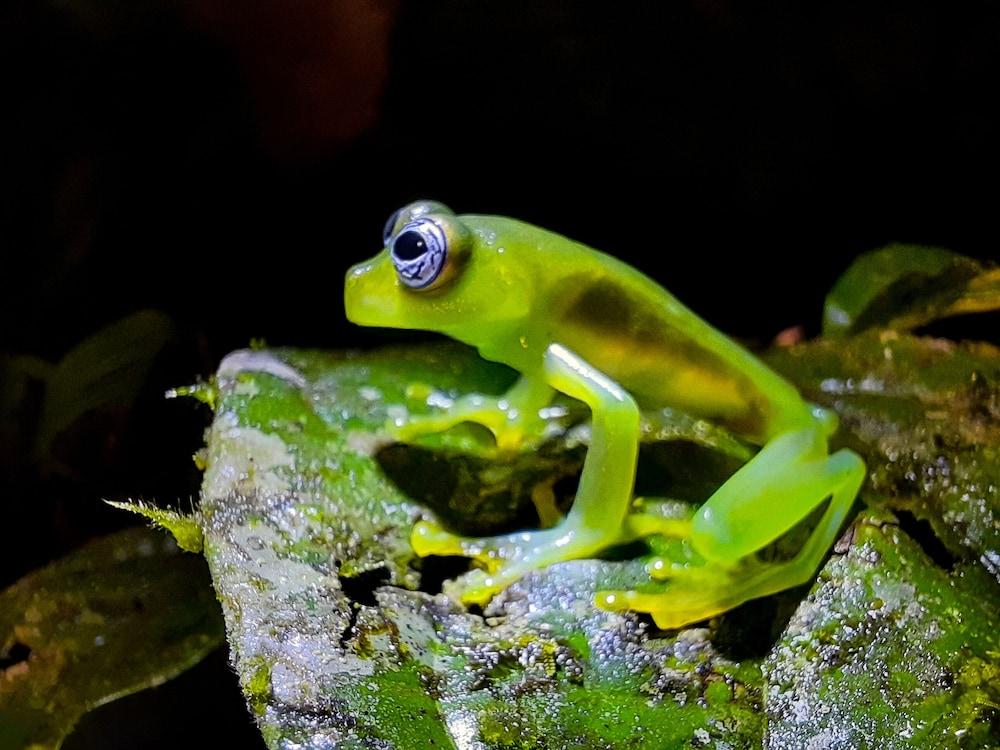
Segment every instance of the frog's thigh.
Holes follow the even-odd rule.
[[[691,541],[696,551],[711,562],[733,563],[772,542],[791,528],[834,492],[842,481],[838,466],[829,466],[826,439],[818,423],[778,435],[724,483],[698,510],[692,520]]]
[[[732,568],[711,564],[695,569],[690,577],[681,574],[664,593],[640,593],[632,591],[599,592],[598,603],[607,608],[618,610],[627,609],[649,612],[660,627],[671,628],[697,621],[728,610],[748,600],[769,595],[806,582],[810,579],[828,551],[853,502],[865,475],[864,462],[850,450],[842,450],[830,457],[796,464],[796,470],[803,480],[787,485],[804,494],[798,495],[802,507],[813,508],[829,496],[830,502],[819,523],[798,553],[789,561],[771,564],[755,563],[743,568]],[[761,513],[769,512],[764,506]]]

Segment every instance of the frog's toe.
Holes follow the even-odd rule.
[[[421,557],[432,556],[462,556],[472,558],[491,571],[496,570],[500,563],[500,556],[494,546],[489,544],[486,538],[469,538],[454,534],[445,530],[438,524],[430,521],[421,521],[415,525],[411,534],[410,543],[416,554]]]
[[[485,568],[471,570],[458,578],[444,583],[443,590],[449,597],[464,604],[484,605],[506,585],[506,577],[499,572],[502,567],[502,553],[483,539],[471,539],[450,533],[434,522],[422,521],[415,525],[411,535],[411,545],[418,556],[457,556],[468,557],[476,561]]]
[[[672,591],[653,593],[646,593],[634,591],[598,591],[594,602],[599,608],[615,612],[632,611],[647,613],[651,616],[657,626],[662,629],[676,629],[703,620],[720,613],[729,607],[712,596],[701,596],[692,593],[688,594],[682,591]]]
[[[404,418],[389,418],[383,426],[384,432],[397,442],[409,443],[427,435],[435,434],[448,429],[453,424],[446,414],[430,414],[428,415],[411,415]]]
[[[446,531],[437,524],[429,521],[420,521],[414,527],[411,533],[410,543],[417,555],[423,557],[432,555],[447,556],[463,554],[462,541],[461,537]]]
[[[639,592],[630,590],[600,590],[595,596],[595,604],[602,609],[614,612],[622,612],[631,610],[640,611],[649,611],[640,606],[654,595],[643,594]]]
[[[721,581],[730,579],[729,571],[715,566],[689,562],[679,562],[667,557],[651,557],[647,562],[645,566],[647,574],[655,581],[673,581],[675,589],[680,586],[696,591],[709,589],[719,585]]]
[[[504,585],[497,577],[485,570],[477,569],[472,570],[456,579],[446,582],[443,587],[444,593],[453,599],[467,605],[476,605],[483,606],[489,602],[492,597],[503,589]]]
[[[654,557],[647,562],[645,567],[647,573],[653,580],[662,581],[678,577],[683,574],[686,568],[683,564],[677,563],[665,557]]]

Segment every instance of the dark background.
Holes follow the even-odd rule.
[[[260,338],[271,344],[325,347],[368,346],[402,338],[398,333],[355,329],[342,316],[342,278],[347,265],[377,252],[383,221],[395,208],[417,197],[433,197],[461,212],[508,214],[549,227],[618,255],[647,271],[715,325],[743,339],[764,343],[790,325],[816,332],[824,293],[855,255],[893,240],[942,245],[977,257],[996,258],[999,139],[995,111],[1000,55],[1000,11],[992,4],[756,3],[698,0],[622,4],[511,0],[232,2],[221,0],[8,2],[0,13],[0,198],[2,405],[0,585],[131,519],[100,504],[100,498],[139,497],[182,506],[198,493],[199,474],[190,461],[210,414],[193,402],[162,401],[164,389],[208,376],[225,353]],[[137,399],[107,404],[78,420],[42,455],[33,446],[45,388],[13,370],[13,354],[53,361],[107,324],[145,307],[163,311],[174,323],[169,343],[142,378]],[[259,743],[222,656],[175,682],[92,715],[67,747],[170,747],[189,736],[174,716],[214,716],[208,732],[248,747]]]

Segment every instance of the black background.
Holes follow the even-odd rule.
[[[171,316],[177,333],[131,408],[82,420],[54,468],[30,458],[33,403],[18,403],[3,428],[1,585],[88,539],[134,521],[101,505],[100,498],[139,497],[183,505],[198,492],[199,475],[189,461],[210,415],[193,403],[161,401],[164,389],[208,375],[226,352],[259,337],[271,344],[324,347],[369,346],[404,337],[351,327],[342,316],[342,278],[347,265],[377,252],[383,222],[391,211],[414,198],[432,197],[461,212],[509,214],[548,227],[618,255],[648,272],[711,322],[742,339],[764,343],[789,325],[816,332],[824,293],[855,255],[892,240],[937,244],[983,258],[997,258],[999,11],[991,3],[737,3],[715,0],[615,4],[497,1],[240,3],[151,0],[136,2],[10,2],[0,14],[0,218],[2,351],[56,360],[78,341],[131,311],[153,307]],[[180,730],[167,711],[185,712],[196,701],[218,735],[251,747],[257,741],[238,697],[214,708],[237,684],[219,657],[182,680],[94,715],[67,747],[174,746]]]

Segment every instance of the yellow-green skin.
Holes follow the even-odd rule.
[[[501,448],[514,448],[538,440],[544,422],[538,414],[558,391],[585,402],[593,411],[592,437],[577,495],[569,514],[552,528],[487,538],[461,538],[425,521],[416,526],[412,541],[417,553],[475,557],[484,567],[452,585],[450,592],[467,602],[481,603],[528,572],[561,561],[595,556],[609,546],[658,533],[681,538],[694,550],[693,562],[682,565],[655,558],[648,566],[651,577],[672,580],[665,593],[600,592],[597,603],[604,608],[649,611],[660,627],[679,627],[809,580],[830,547],[866,473],[860,457],[845,449],[829,455],[826,441],[837,425],[833,414],[804,402],[794,387],[737,344],[699,318],[656,282],[615,258],[541,228],[504,217],[453,214],[440,204],[419,202],[401,210],[382,253],[348,271],[345,288],[346,315],[358,324],[442,332],[477,348],[483,357],[512,366],[523,376],[504,398],[468,395],[437,415],[410,418],[390,427],[404,441],[469,420],[492,429]],[[689,521],[629,512],[638,448],[640,409],[672,406],[720,423],[763,448],[707,500]],[[402,283],[390,256],[392,240],[420,216],[442,228],[450,240],[449,267],[432,289],[412,289]],[[754,553],[779,537],[829,498],[829,503],[815,530],[794,558],[778,563],[760,563]]]

